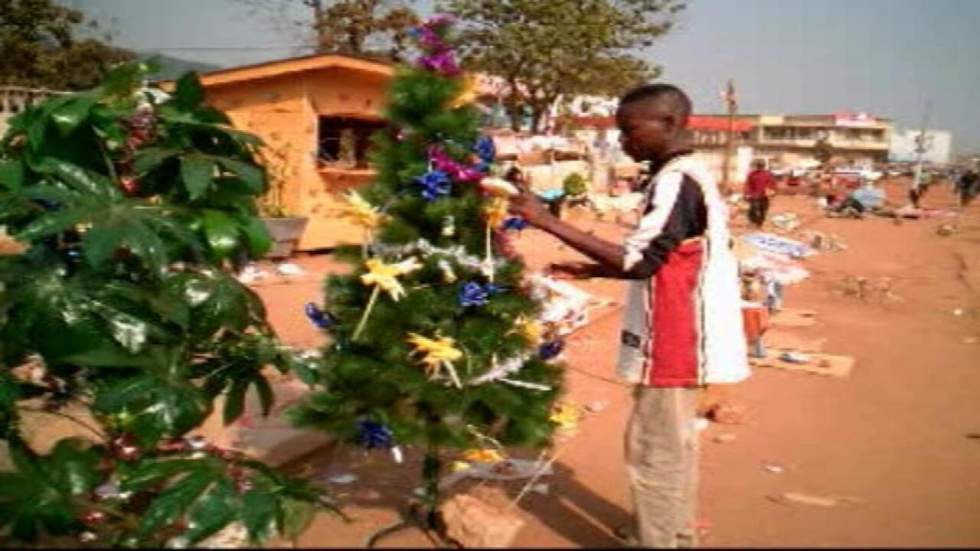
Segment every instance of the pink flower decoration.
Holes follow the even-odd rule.
[[[484,175],[482,172],[472,167],[459,168],[461,169],[453,176],[458,182],[474,183],[478,182],[483,179]]]
[[[425,56],[419,59],[419,64],[424,68],[441,74],[445,76],[457,76],[460,72],[460,68],[455,59],[455,57],[451,51],[443,51],[431,55]]]

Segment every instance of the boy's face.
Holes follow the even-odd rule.
[[[617,111],[616,118],[617,125],[621,131],[620,140],[624,152],[637,161],[655,160],[663,157],[678,139],[684,124],[673,111],[668,103],[661,98],[647,99],[623,106]]]

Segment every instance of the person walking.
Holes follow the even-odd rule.
[[[626,301],[617,369],[620,376],[635,385],[633,412],[625,433],[626,466],[633,497],[634,515],[627,534],[632,543],[650,547],[690,547],[696,545],[696,518],[699,444],[696,422],[699,399],[706,385],[737,383],[748,377],[747,348],[744,335],[737,264],[727,226],[728,210],[709,170],[694,158],[683,137],[692,106],[686,93],[669,84],[653,84],[634,89],[621,98],[616,118],[624,151],[637,161],[650,163],[651,169],[639,187],[644,194],[642,217],[633,231],[620,243],[606,241],[558,219],[532,194],[525,192],[512,198],[511,210],[532,225],[560,239],[593,261],[557,264],[550,267],[553,276],[573,278],[605,277],[631,280]]]
[[[977,172],[972,168],[965,171],[956,181],[956,188],[961,207],[966,207],[973,199],[977,193],[980,193],[980,183]]]
[[[757,159],[753,164],[754,168],[747,177],[744,194],[749,204],[748,217],[751,223],[758,228],[762,227],[766,219],[770,204],[770,198],[775,194],[776,184],[775,179],[771,172],[765,168],[765,162]]]

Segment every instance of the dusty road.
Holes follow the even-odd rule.
[[[712,424],[703,434],[701,514],[706,546],[980,546],[980,406],[980,202],[957,218],[935,218],[902,222],[873,217],[858,221],[821,218],[811,198],[780,196],[771,212],[793,211],[809,222],[803,227],[835,234],[849,247],[844,251],[824,252],[803,261],[812,277],[786,291],[786,307],[816,310],[816,326],[780,331],[796,339],[822,339],[824,352],[854,356],[856,365],[848,378],[835,378],[757,367],[751,379],[733,389],[733,401],[746,408],[745,422],[735,425]],[[618,311],[594,320],[570,339],[564,358],[568,366],[568,397],[578,404],[607,403],[609,407],[586,415],[548,483],[548,495],[531,493],[522,504],[528,521],[514,545],[530,547],[618,547],[608,528],[624,521],[629,510],[620,438],[630,406],[628,389],[611,378],[619,324]],[[341,449],[315,455],[305,468],[324,477],[351,472],[360,478],[355,484],[331,484],[355,520],[348,524],[324,515],[297,543],[302,546],[360,547],[371,532],[397,519],[394,507],[410,493],[417,481],[418,463],[413,453],[404,465],[395,465],[387,454]],[[328,256],[301,258],[310,275],[299,283],[258,287],[282,336],[295,344],[314,346],[320,338],[303,317],[302,304],[321,297],[320,275],[336,268]],[[517,244],[533,267],[578,256],[541,232],[526,229]],[[847,276],[863,276],[873,283],[889,281],[892,297],[863,299],[840,292]],[[844,499],[829,507],[771,500],[786,492]],[[610,281],[582,282],[587,291],[619,301],[623,284]],[[405,531],[383,541],[384,546],[428,546],[421,534]],[[953,198],[945,188],[931,190],[926,206],[952,207]],[[616,237],[624,230],[616,224],[582,220],[602,235]],[[938,225],[958,223],[958,230],[948,237],[936,234]]]

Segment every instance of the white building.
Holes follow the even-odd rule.
[[[949,163],[951,159],[952,139],[951,132],[943,130],[925,130],[925,151],[922,158],[926,163],[941,165]],[[889,151],[889,160],[895,162],[911,162],[916,160],[916,148],[921,131],[910,129],[901,130],[897,128],[892,134]]]

